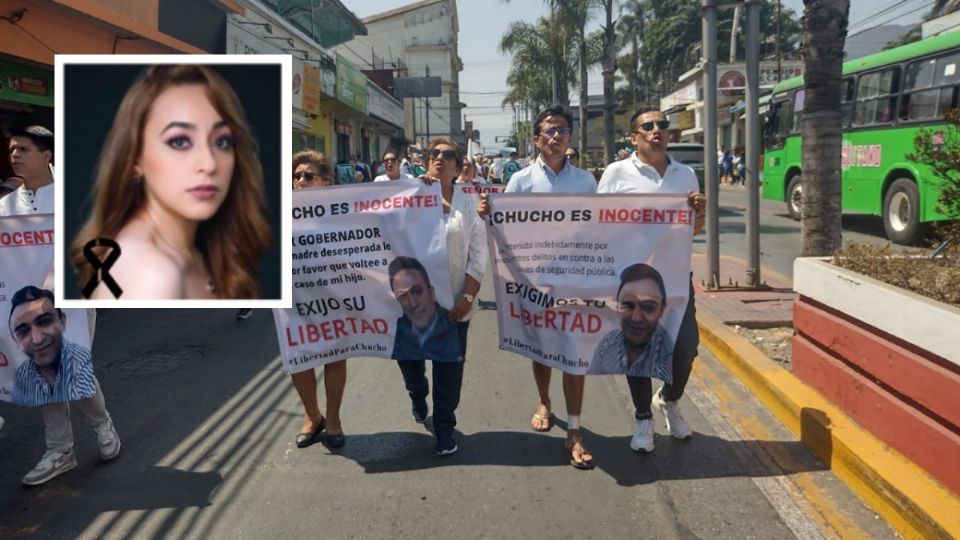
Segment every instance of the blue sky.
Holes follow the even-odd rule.
[[[464,69],[460,74],[461,100],[468,105],[463,114],[481,131],[481,141],[484,146],[494,146],[494,136],[508,136],[511,130],[512,110],[500,110],[500,103],[506,90],[506,75],[509,68],[509,57],[499,52],[497,47],[500,38],[509,23],[515,20],[533,21],[547,12],[543,0],[458,0],[457,5],[460,22],[459,53],[464,63]],[[851,33],[880,23],[895,24],[906,24],[920,21],[929,7],[930,0],[851,0]],[[410,0],[340,0],[360,18],[412,3]],[[588,87],[591,95],[603,93],[599,71],[595,70],[590,74]],[[803,9],[803,0],[783,0],[783,5],[800,14]],[[595,19],[592,26],[599,27],[599,22]]]

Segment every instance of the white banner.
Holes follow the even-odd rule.
[[[432,353],[426,357],[438,361],[460,360],[459,343],[449,331],[454,325],[444,317],[453,303],[446,249],[446,239],[439,182],[427,187],[419,182],[383,182],[299,190],[293,192],[293,309],[274,309],[274,318],[285,372],[294,373],[349,357],[366,356],[409,359],[410,328],[420,329],[423,340],[413,347]],[[398,258],[406,263],[391,282],[388,271]]]
[[[91,342],[86,309],[63,309],[64,319],[44,325],[43,335],[34,340],[34,318],[23,320],[22,328],[17,328],[20,312],[12,314],[12,301],[15,294],[27,285],[52,290],[51,272],[54,258],[54,214],[0,217],[0,315],[7,326],[0,334],[0,401],[10,401],[30,406],[64,400],[69,396],[79,399],[93,397],[89,387],[93,372],[89,352]],[[49,341],[56,346],[73,343],[83,353],[72,362],[70,376],[60,376],[44,395],[33,391],[35,387],[14,384],[16,380],[31,382],[36,381],[36,370],[31,370],[30,360],[14,335],[16,330],[25,333],[22,342],[27,347]]]
[[[684,195],[663,194],[649,195],[507,194],[490,195],[492,211],[488,217],[490,250],[492,254],[501,348],[521,354],[540,363],[575,374],[627,374],[672,379],[672,351],[687,303],[694,215]]]

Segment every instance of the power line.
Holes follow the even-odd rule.
[[[864,33],[875,28],[882,26],[893,21],[902,16],[901,14],[895,14],[890,18],[878,23],[873,26],[848,35],[847,38],[848,39]],[[932,0],[924,4],[916,9],[921,10],[932,6],[935,2],[935,0]]]
[[[918,0],[908,0],[905,2],[897,2],[884,8],[879,11],[867,16],[853,24],[849,25],[848,29],[861,28],[869,22],[875,20],[901,8],[905,7]],[[873,25],[865,29],[855,31],[853,35],[861,33],[865,31],[885,24],[898,17],[902,16],[902,14],[898,14],[891,19]],[[917,9],[923,9],[933,3],[932,1]]]

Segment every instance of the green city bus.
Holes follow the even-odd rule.
[[[944,137],[944,112],[960,105],[960,30],[845,62],[842,71],[842,212],[881,215],[888,239],[898,244],[912,244],[921,239],[930,222],[954,218],[937,212],[940,179],[934,176],[928,167],[908,160],[905,156],[914,151],[914,139],[921,127],[933,133],[935,143]],[[801,132],[805,82],[801,76],[783,81],[774,87],[764,130],[763,198],[784,201],[791,218],[800,219],[801,175]]]

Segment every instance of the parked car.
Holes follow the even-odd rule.
[[[697,177],[701,192],[704,192],[705,187],[704,178],[704,145],[697,143],[669,143],[667,147],[667,151],[670,156],[693,169]]]

